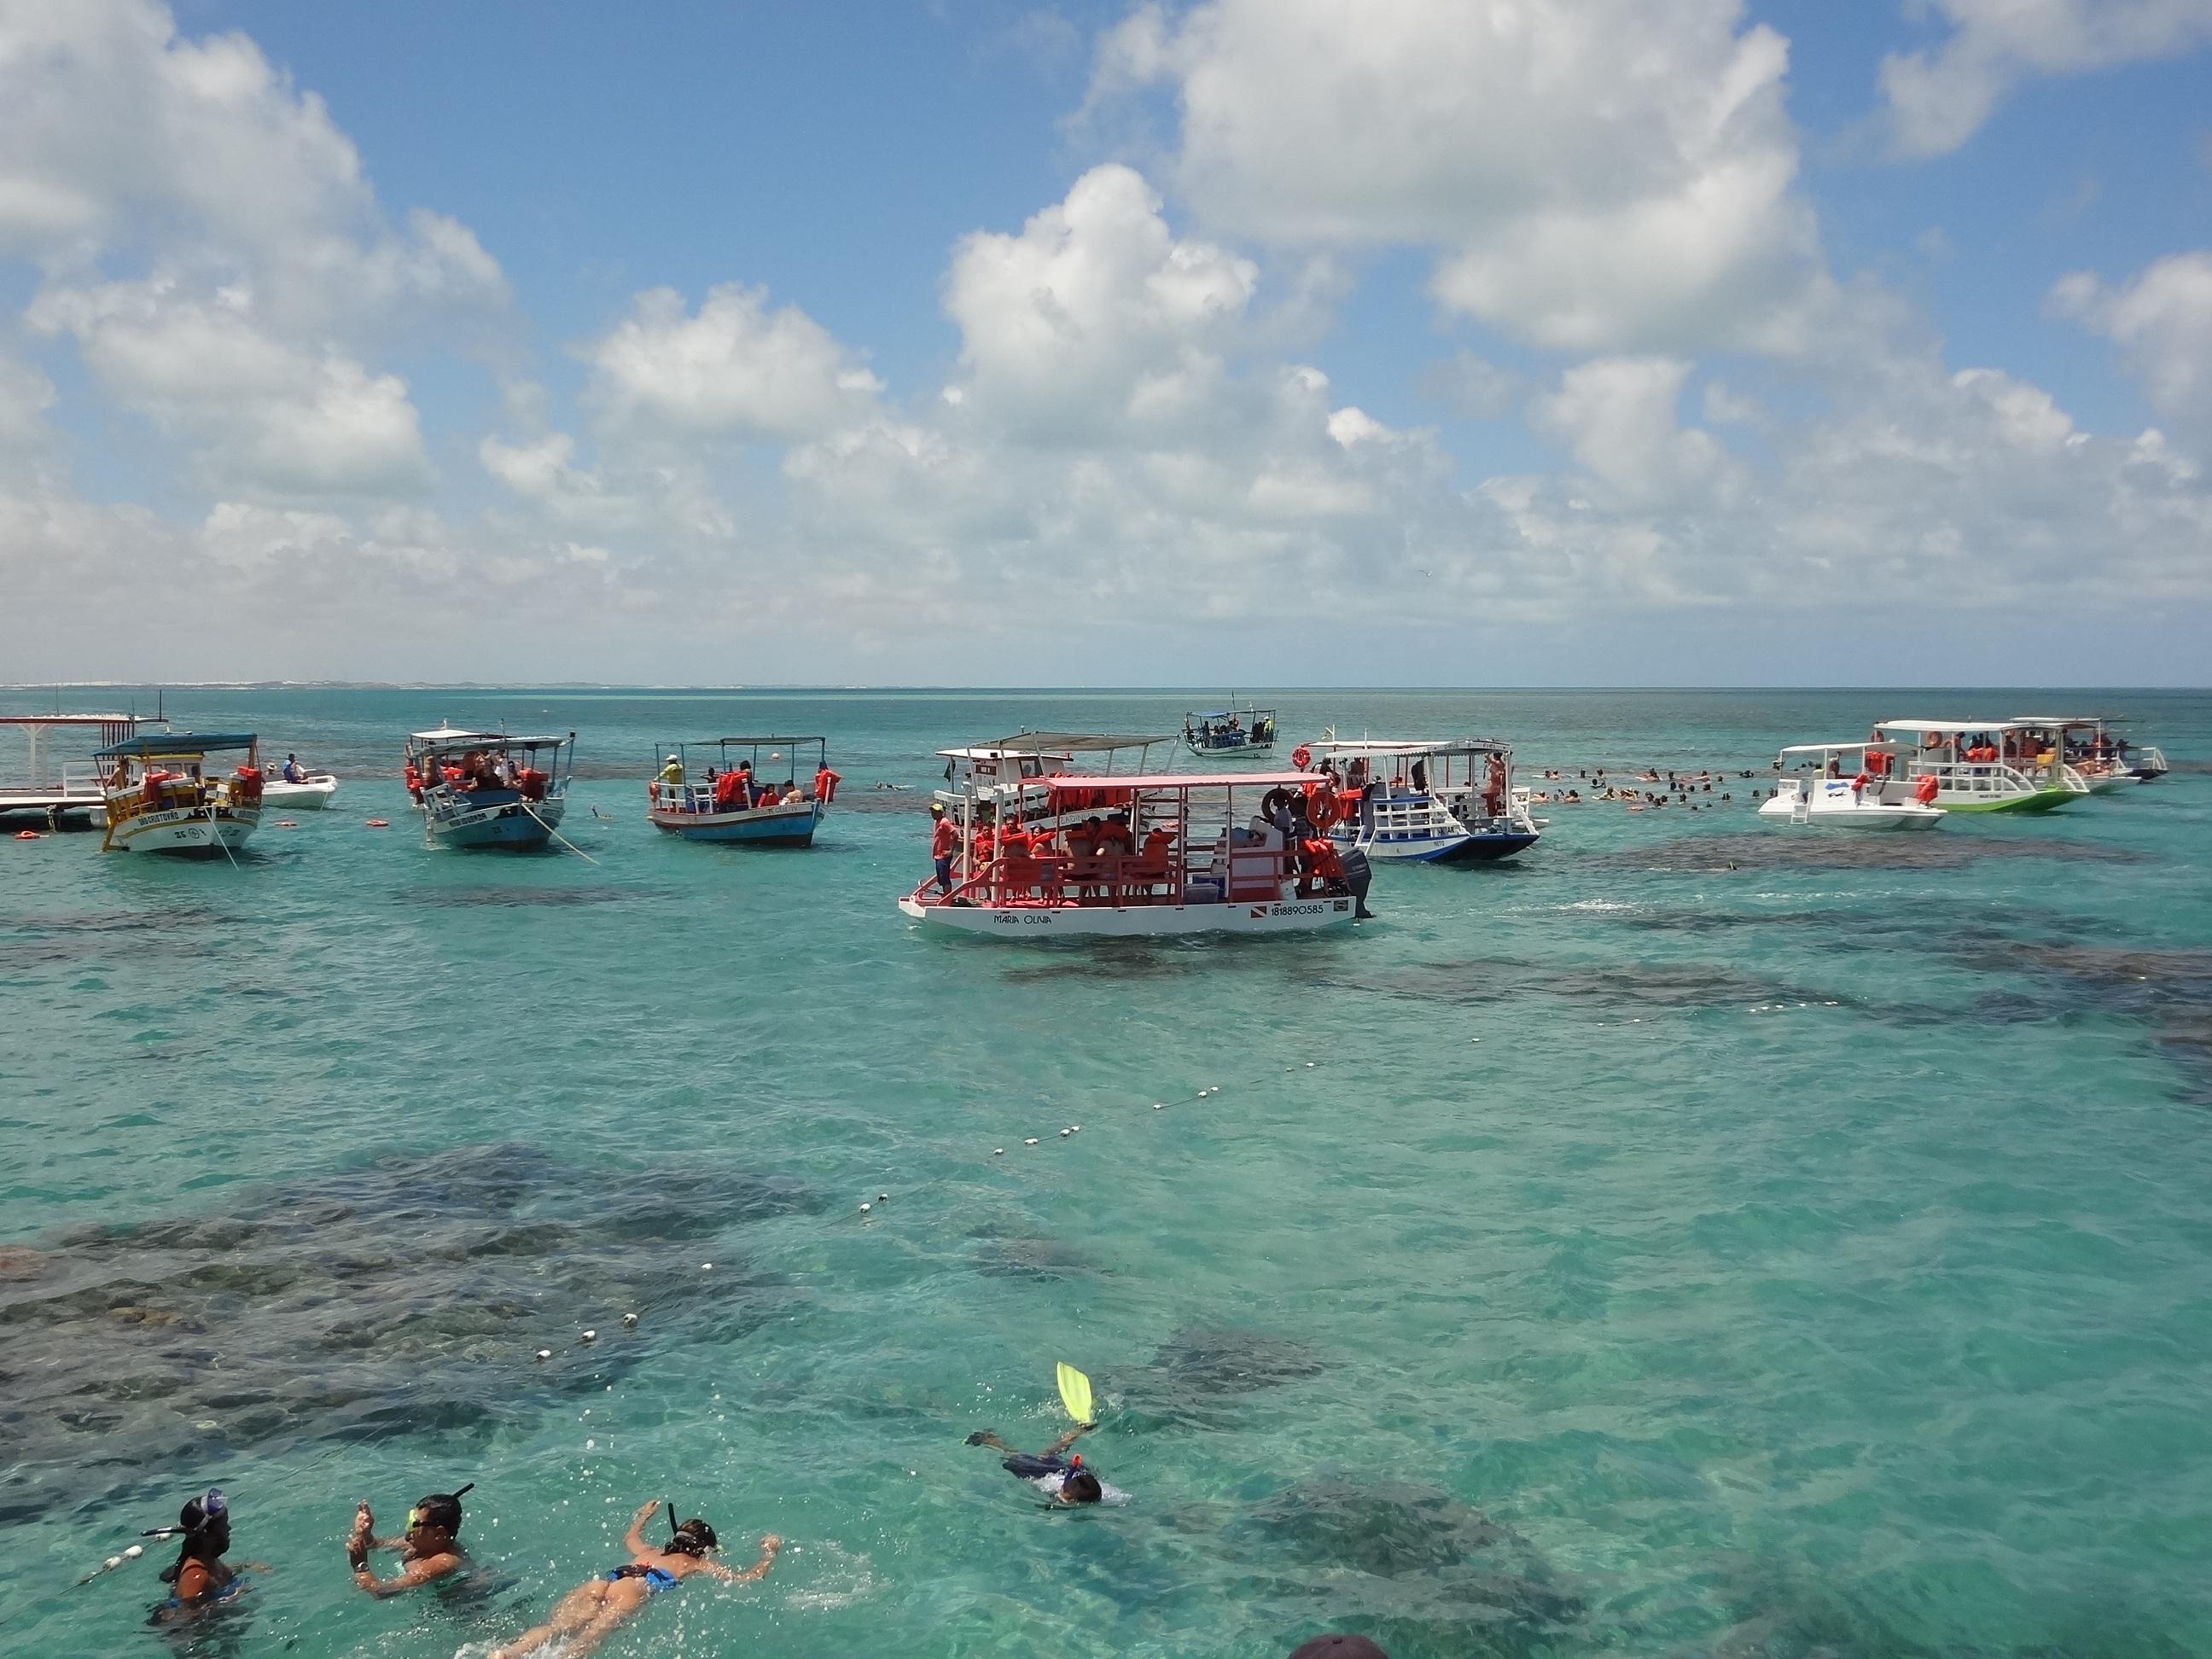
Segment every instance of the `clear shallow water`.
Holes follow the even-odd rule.
[[[2212,1648],[2212,1426],[2204,1379],[2212,1354],[2211,698],[2126,693],[1323,693],[1278,697],[1286,732],[1505,732],[1531,763],[1759,767],[1779,742],[1850,733],[1906,707],[2123,706],[2184,770],[2041,821],[1954,820],[1928,836],[1845,841],[1759,830],[1743,796],[1716,812],[1559,807],[1539,848],[1497,869],[1383,872],[1375,924],[1334,939],[1091,950],[923,941],[889,907],[922,872],[929,750],[1018,726],[1166,728],[1205,694],[702,695],[557,692],[179,692],[180,720],[246,726],[342,773],[339,810],[261,834],[240,869],[100,857],[89,836],[0,847],[0,1644],[11,1652],[131,1651],[155,1589],[151,1565],[55,1593],[210,1480],[233,1495],[241,1557],[272,1569],[201,1651],[429,1655],[514,1633],[605,1565],[635,1504],[665,1492],[740,1547],[772,1528],[793,1546],[763,1585],[660,1596],[605,1653],[1272,1655],[1334,1623],[1376,1633],[1393,1654],[2162,1654]],[[398,733],[445,717],[583,732],[568,835],[592,860],[427,853],[393,775]],[[847,784],[817,848],[800,854],[673,845],[641,822],[642,777],[666,738],[771,727],[826,731]],[[357,1498],[392,1521],[416,1495],[472,1479],[468,1540],[493,1576],[480,1595],[373,1603],[348,1585],[339,1542]],[[1091,1455],[1137,1502],[1111,1513],[1046,1514],[965,1433],[1046,1442],[1058,1358],[1090,1370],[1108,1410]]]

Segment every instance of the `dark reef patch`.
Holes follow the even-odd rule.
[[[132,1227],[79,1226],[9,1249],[0,1280],[0,1433],[10,1448],[0,1480],[0,1522],[29,1519],[58,1500],[41,1477],[65,1468],[105,1470],[120,1489],[149,1473],[240,1451],[327,1439],[371,1439],[434,1427],[486,1430],[528,1417],[553,1392],[598,1390],[668,1340],[733,1340],[778,1315],[788,1295],[717,1244],[712,1273],[701,1272],[702,1248],[752,1222],[820,1207],[811,1194],[737,1171],[675,1162],[629,1169],[569,1164],[524,1146],[497,1145],[389,1158],[241,1199],[224,1214],[167,1218]],[[627,1311],[644,1312],[650,1336],[622,1327]],[[574,1340],[585,1325],[600,1329],[595,1347]],[[70,1500],[96,1497],[76,1482]]]

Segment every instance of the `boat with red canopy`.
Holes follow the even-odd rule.
[[[1304,932],[1351,922],[1366,915],[1367,867],[1364,856],[1343,854],[1321,835],[1298,836],[1293,808],[1313,780],[1304,774],[1258,773],[1058,774],[1030,781],[1017,793],[972,778],[946,815],[953,851],[945,878],[931,878],[899,902],[902,912],[927,928],[1002,938],[1152,937],[1218,932],[1243,934]]]

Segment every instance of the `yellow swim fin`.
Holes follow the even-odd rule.
[[[1091,1421],[1092,1400],[1091,1382],[1085,1375],[1064,1361],[1058,1363],[1056,1377],[1059,1392],[1064,1406],[1073,1419],[1079,1424]]]

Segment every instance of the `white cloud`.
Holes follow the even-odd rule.
[[[1558,391],[1538,400],[1531,410],[1532,425],[1570,446],[1577,459],[1613,499],[1630,507],[1686,507],[1702,501],[1724,501],[1742,489],[1741,470],[1711,434],[1680,425],[1677,409],[1692,365],[1682,360],[1648,357],[1595,360],[1565,371]]]
[[[2212,4],[2204,0],[1920,0],[1948,26],[1950,33],[1935,48],[1886,56],[1879,72],[1885,122],[1894,149],[1905,156],[1922,157],[1954,152],[1979,130],[2013,88],[2029,79],[2074,74],[2191,51],[2212,40]]]
[[[1508,414],[1523,391],[1521,376],[1464,350],[1427,367],[1419,380],[1421,391],[1449,403],[1461,415],[1477,419],[1492,419]]]
[[[2048,300],[2052,309],[2112,339],[2123,349],[2132,371],[2141,378],[2154,404],[2167,416],[2186,421],[2212,421],[2212,251],[2203,250],[2164,257],[2118,288],[2108,286],[2089,272],[2070,273],[2053,287]]]
[[[1209,224],[1286,244],[1418,245],[1437,252],[1434,290],[1441,302],[1540,344],[1574,350],[1724,344],[1788,352],[1808,349],[1815,315],[1832,301],[1810,210],[1795,191],[1797,147],[1782,100],[1787,43],[1763,25],[1741,31],[1741,0],[1416,0],[1382,7],[1345,0],[1208,0],[1177,19],[1152,5],[1135,11],[1102,46],[1092,107],[1157,82],[1173,85],[1182,109],[1175,182]]]
[[[1124,166],[1097,167],[1077,180],[1063,201],[1030,217],[1018,235],[978,231],[961,240],[945,283],[945,307],[962,330],[961,363],[969,379],[961,395],[1001,419],[1062,434],[1090,434],[1115,426],[1159,429],[1188,422],[1207,406],[1224,374],[1224,352],[1236,341],[1259,278],[1255,263],[1207,243],[1176,240],[1160,214],[1160,201],[1141,176]]]
[[[504,273],[463,224],[419,209],[398,232],[382,216],[355,147],[314,94],[297,91],[244,35],[179,36],[168,9],[150,0],[13,0],[0,9],[0,252],[37,262],[47,280],[30,313],[33,327],[76,339],[98,386],[183,447],[199,478],[218,492],[284,495],[416,491],[429,478],[417,416],[402,380],[368,366],[380,349],[458,325],[480,328],[507,302]]]
[[[430,477],[415,410],[398,377],[369,373],[359,362],[335,351],[312,352],[288,345],[259,328],[241,295],[218,296],[210,303],[180,295],[166,283],[149,282],[52,290],[29,313],[33,328],[72,336],[97,380],[121,406],[149,417],[166,433],[185,442],[211,486],[289,494],[404,492],[422,488]]]
[[[594,373],[592,396],[608,425],[690,436],[720,435],[759,441],[802,440],[822,433],[871,404],[883,386],[852,352],[794,305],[769,309],[766,290],[731,283],[712,289],[695,315],[674,289],[655,289],[637,295],[629,318],[578,351]]]

